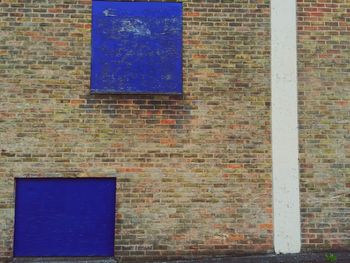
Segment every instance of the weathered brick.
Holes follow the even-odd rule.
[[[349,249],[350,241],[349,220],[350,216],[349,199],[349,189],[346,185],[350,179],[350,145],[349,140],[350,120],[349,116],[350,82],[349,74],[350,70],[350,46],[349,41],[350,33],[348,29],[350,25],[350,2],[346,0],[333,1],[329,0],[298,0],[298,42],[299,106],[301,193],[302,239],[302,246],[304,250],[345,249]]]
[[[184,96],[146,95],[90,95],[91,0],[59,1],[15,1],[5,0],[0,3],[0,75],[1,79],[0,114],[0,257],[11,257],[13,247],[14,177],[117,177],[117,217],[115,241],[115,255],[122,260],[182,259],[212,255],[226,255],[250,253],[264,253],[273,251],[272,235],[270,112],[270,8],[268,0],[246,1],[226,1],[222,0],[200,1],[193,0],[183,1],[184,13],[183,56]],[[349,188],[350,150],[348,133],[349,129],[349,31],[349,3],[345,0],[298,0],[299,104],[302,220],[304,249],[348,248]]]

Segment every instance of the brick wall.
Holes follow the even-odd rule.
[[[270,36],[269,0],[246,1],[192,0],[183,2],[184,10],[184,96],[91,95],[89,91],[90,59],[91,0],[47,0],[23,1],[3,0],[0,4],[0,89],[0,143],[1,147],[0,168],[0,257],[12,256],[14,200],[14,177],[117,177],[118,210],[115,243],[115,256],[124,260],[140,259],[183,258],[217,255],[272,252],[271,165],[270,120]]]
[[[298,39],[299,65],[299,111],[300,133],[301,193],[302,241],[304,250],[343,249],[350,249],[350,230],[349,225],[350,211],[349,207],[350,203],[349,195],[350,181],[350,118],[349,114],[350,84],[350,2],[346,0],[298,0],[298,23],[299,35]]]

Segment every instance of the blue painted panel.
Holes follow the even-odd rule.
[[[16,186],[15,234],[14,249],[14,256],[114,256],[114,237],[116,190],[115,179],[97,179],[93,178],[85,179],[58,179],[16,179]]]
[[[182,94],[182,3],[146,2],[122,2],[98,1],[94,0],[92,6],[92,54],[91,77],[91,92],[96,93],[109,93],[172,94]]]

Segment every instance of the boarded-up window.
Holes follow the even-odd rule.
[[[182,94],[182,3],[156,2],[126,2],[100,1],[94,0],[92,7],[92,55],[91,78],[91,89],[92,93],[157,94]]]
[[[49,179],[16,179],[15,233],[14,256],[114,256],[114,231],[115,219],[116,187],[115,179],[111,178],[66,179],[61,178]]]

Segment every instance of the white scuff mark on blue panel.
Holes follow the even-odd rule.
[[[138,19],[126,19],[122,21],[122,25],[120,29],[119,28],[119,32],[127,32],[132,33],[136,35],[144,36],[151,35],[151,32],[146,23]]]
[[[113,12],[115,11],[111,9],[107,9],[103,11],[103,14],[107,17],[113,17],[117,15]]]

